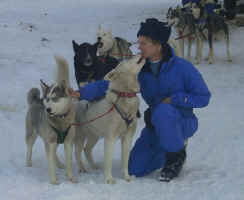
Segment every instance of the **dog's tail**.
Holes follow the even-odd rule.
[[[57,75],[56,80],[58,84],[62,83],[62,81],[66,81],[65,82],[66,87],[70,88],[69,73],[69,67],[67,62],[64,58],[59,56],[55,56],[56,63],[58,68],[57,71]]]
[[[42,101],[40,97],[40,90],[37,88],[31,88],[29,92],[28,91],[27,100],[28,104],[31,105],[34,103],[41,103]]]

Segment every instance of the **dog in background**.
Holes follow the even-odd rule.
[[[75,76],[78,86],[79,87],[89,82],[103,79],[104,76],[118,65],[118,60],[110,56],[106,56],[105,58],[97,56],[97,50],[99,43],[91,44],[87,43],[77,44],[73,39],[72,43],[74,52],[74,62]]]
[[[229,48],[230,43],[229,36],[229,30],[228,26],[225,22],[224,17],[220,16],[213,12],[214,13],[206,13],[205,9],[201,4],[193,3],[191,9],[195,20],[200,21],[198,20],[202,20],[201,28],[203,32],[206,28],[208,36],[207,38],[209,46],[209,54],[207,59],[208,59],[209,64],[215,63],[214,62],[214,57],[213,44],[214,36],[220,32],[223,32],[225,36],[226,44],[226,49],[227,59],[230,63],[232,61]],[[202,48],[200,49],[201,53],[202,52]]]
[[[27,99],[29,107],[26,117],[26,142],[27,146],[26,163],[27,166],[32,166],[32,148],[38,136],[39,136],[43,139],[45,146],[46,154],[48,162],[48,168],[51,184],[58,184],[55,171],[56,171],[56,167],[63,168],[65,166],[61,163],[56,154],[57,148],[59,144],[64,143],[64,148],[66,160],[66,175],[71,182],[76,182],[72,170],[72,149],[73,139],[75,135],[74,127],[71,125],[75,119],[75,109],[68,91],[69,86],[70,88],[69,77],[69,71],[67,62],[62,57],[56,57],[56,61],[58,70],[56,83],[50,86],[41,81],[41,86],[43,94],[43,98],[40,98],[40,90],[37,88],[33,88],[28,92]]]
[[[130,49],[130,47],[132,44],[124,39],[119,37],[114,37],[111,31],[109,30],[102,29],[101,25],[99,25],[97,32],[98,53],[99,56],[104,56],[102,57],[110,56],[115,58],[120,61],[124,59],[128,59],[132,57],[132,52]]]
[[[187,57],[186,55],[187,60],[191,61],[192,60],[191,56],[192,46],[193,41],[196,40],[196,54],[195,58],[197,64],[200,63],[201,59],[200,49],[202,49],[205,36],[202,31],[202,30],[198,28],[200,26],[196,22],[192,13],[192,11],[189,7],[185,8],[181,8],[178,6],[174,9],[170,7],[168,10],[167,15],[168,24],[174,27],[179,36],[178,40],[179,40],[181,55],[182,53],[182,57],[185,57],[184,52],[184,45],[186,40],[187,42]]]

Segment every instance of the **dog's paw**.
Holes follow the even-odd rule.
[[[125,175],[127,176],[123,176],[124,180],[127,180],[125,181],[130,182],[134,180],[135,178],[135,176]]]
[[[65,169],[65,165],[62,163],[56,163],[56,166],[60,169]]]
[[[84,167],[80,167],[82,168],[79,168],[79,173],[87,173],[88,172]]]
[[[52,180],[51,179],[50,184],[55,185],[59,185],[61,183],[56,180]]]
[[[26,166],[28,167],[32,167],[32,162],[30,161],[28,162],[26,162]]]
[[[91,166],[93,170],[99,170],[103,168],[97,164],[94,164]]]
[[[115,184],[116,182],[116,180],[112,177],[110,178],[105,178],[105,183],[108,184]]]
[[[214,61],[210,60],[209,59],[208,64],[213,64],[213,62]]]
[[[78,183],[77,179],[74,177],[69,177],[68,180],[73,183]]]

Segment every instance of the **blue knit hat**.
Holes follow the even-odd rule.
[[[155,18],[150,18],[146,19],[146,22],[141,22],[141,26],[137,34],[137,37],[141,36],[145,36],[150,38],[155,41],[159,41],[162,45],[165,45],[167,43],[171,33],[171,28],[166,24],[168,23],[159,21]]]

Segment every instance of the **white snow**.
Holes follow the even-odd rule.
[[[25,199],[30,200],[92,200],[96,199],[113,200],[150,199],[179,200],[242,200],[244,196],[244,116],[243,108],[244,86],[244,59],[243,55],[244,47],[244,28],[231,28],[231,52],[233,59],[232,63],[227,63],[224,41],[218,41],[215,46],[216,59],[215,64],[209,66],[205,60],[197,67],[203,75],[212,93],[212,97],[209,107],[195,110],[199,120],[199,129],[194,137],[190,139],[187,150],[188,154],[187,160],[180,177],[169,183],[161,183],[157,181],[157,172],[145,177],[136,179],[132,182],[128,183],[121,179],[120,142],[117,143],[113,159],[113,173],[118,182],[114,185],[105,185],[103,179],[103,171],[95,171],[90,169],[88,174],[78,174],[75,161],[73,161],[73,167],[78,180],[77,185],[66,181],[65,170],[57,169],[57,176],[61,184],[57,186],[49,185],[47,162],[42,141],[38,140],[33,149],[33,167],[28,169],[25,165],[25,116],[27,109],[26,94],[31,87],[40,87],[38,82],[42,79],[49,83],[53,82],[55,66],[54,54],[65,56],[70,65],[70,75],[72,86],[76,88],[73,66],[73,52],[71,40],[75,39],[78,43],[87,42],[95,42],[96,32],[98,25],[111,29],[114,35],[123,37],[130,41],[137,41],[136,34],[140,23],[149,17],[156,17],[163,20],[169,6],[175,6],[181,0],[106,0],[92,0],[88,1],[80,0],[57,0],[53,1],[47,0],[36,1],[30,0],[1,0],[0,7],[0,42],[1,46],[0,55],[0,115],[1,127],[0,150],[0,200],[7,200]],[[95,160],[101,165],[103,164],[103,143],[101,139],[94,151]],[[143,126],[143,121],[141,118],[134,141],[138,137]],[[63,146],[59,146],[58,153],[63,161],[64,159]],[[146,109],[145,103],[141,101],[141,112]],[[205,43],[204,53],[205,57],[208,52],[207,43]],[[49,41],[41,41],[44,37]],[[132,51],[137,51],[135,46]]]

